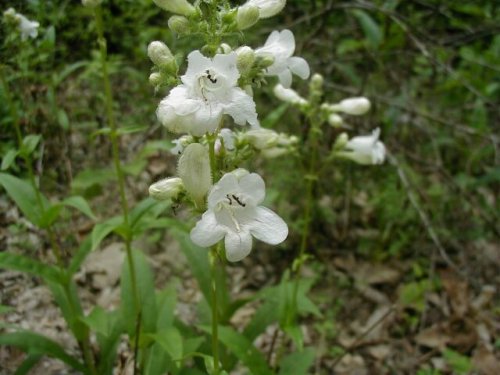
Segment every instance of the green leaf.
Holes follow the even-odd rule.
[[[67,198],[61,202],[63,205],[72,207],[78,210],[94,221],[97,220],[97,219],[87,201],[83,197],[79,196],[74,196]]]
[[[23,140],[22,145],[20,150],[20,154],[27,155],[29,155],[34,151],[41,139],[41,135],[32,135],[34,134],[26,136]]]
[[[30,354],[16,370],[17,371],[13,374],[16,375],[27,375],[34,366],[39,362],[43,355],[39,354]]]
[[[36,225],[40,225],[42,217],[42,213],[39,206],[36,193],[31,184],[9,174],[0,173],[0,183],[5,189],[10,198],[13,200],[25,216],[29,220]],[[44,207],[45,208],[49,207],[49,202],[40,192],[40,198]]]
[[[470,374],[473,368],[473,366],[470,358],[448,348],[444,350],[443,354],[446,361],[450,366],[456,374],[462,375]]]
[[[159,332],[150,336],[168,353],[172,360],[176,361],[182,358],[183,354],[183,342],[182,337],[179,331],[174,327],[170,327],[165,330]]]
[[[83,317],[81,320],[93,331],[104,336],[109,336],[109,323],[108,316],[105,310],[101,306],[96,306],[91,312],[88,316]]]
[[[360,9],[356,9],[351,11],[352,13],[360,24],[367,39],[367,40],[372,48],[378,48],[382,42],[383,36],[380,26],[376,22],[368,13]]]
[[[17,347],[28,353],[44,354],[61,360],[76,370],[87,374],[86,368],[75,358],[67,354],[63,348],[56,342],[41,335],[26,331],[22,331],[22,332],[8,333],[0,335],[0,345],[8,345]]]
[[[164,290],[157,295],[158,317],[156,325],[156,330],[159,331],[165,330],[172,326],[174,321],[174,317],[175,307],[177,300],[176,286],[172,283]]]
[[[124,262],[122,271],[121,288],[121,307],[123,318],[130,336],[134,338],[136,327],[136,319],[140,313],[141,319],[141,331],[147,333],[152,333],[156,332],[157,314],[156,299],[154,293],[155,288],[154,281],[154,277],[150,267],[143,253],[136,250],[131,250],[132,255],[136,279],[137,296],[135,296],[131,278],[130,269],[128,262]],[[135,305],[137,297],[138,306]]]
[[[68,275],[72,275],[78,271],[81,265],[85,260],[88,255],[92,250],[92,241],[91,236],[87,236],[83,242],[80,245],[76,253],[72,256],[71,261],[68,268]]]
[[[224,326],[219,326],[219,340],[226,346],[228,350],[235,354],[242,363],[247,366],[252,374],[267,375],[272,375],[273,373],[268,366],[264,357],[253,345],[247,338],[230,327]],[[212,330],[208,327],[200,327],[201,329],[210,334]]]
[[[0,169],[3,170],[8,170],[15,160],[18,154],[18,150],[14,149],[11,149],[3,156],[1,165]]]
[[[245,336],[251,341],[253,342],[259,335],[265,331],[268,326],[278,321],[279,317],[278,312],[279,302],[275,299],[268,299],[260,306],[245,329],[244,332]]]
[[[105,221],[101,223],[96,224],[93,229],[91,235],[91,251],[93,251],[99,246],[103,239],[107,236],[112,232],[123,224],[123,216],[116,216]]]
[[[305,350],[287,355],[280,363],[280,370],[279,375],[301,375],[309,373],[309,369],[312,365],[314,361],[315,357],[315,350],[311,348],[306,348]]]
[[[266,128],[273,128],[279,121],[284,114],[285,114],[289,107],[289,104],[285,103],[283,104],[282,104],[272,111],[266,116],[262,122],[262,126]]]
[[[78,173],[72,181],[71,185],[71,189],[74,193],[78,194],[82,194],[96,186],[100,186],[113,180],[116,178],[116,172],[112,169],[108,168],[106,169],[88,169]]]
[[[56,283],[60,283],[65,279],[57,267],[44,264],[36,260],[20,255],[14,254],[7,252],[0,252],[0,268],[14,270],[28,273],[40,277],[45,280]]]
[[[59,109],[57,112],[57,119],[59,124],[62,129],[67,130],[69,129],[69,120],[66,111],[62,110],[64,109]]]

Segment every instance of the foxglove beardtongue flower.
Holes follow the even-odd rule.
[[[8,8],[3,14],[6,19],[15,24],[17,24],[21,35],[21,39],[24,40],[28,39],[28,37],[33,39],[37,37],[39,24],[37,21],[31,21],[21,14],[16,12],[14,8]]]
[[[255,6],[259,9],[260,13],[260,18],[268,18],[273,16],[279,13],[283,9],[286,4],[286,0],[249,0],[243,5],[246,6],[250,5]]]
[[[362,115],[366,113],[370,110],[371,106],[370,102],[367,98],[363,97],[355,97],[351,98],[345,99],[340,102],[336,104],[330,105],[328,107],[329,110],[337,112],[342,112],[351,115]]]
[[[197,143],[193,143],[188,145],[179,159],[178,166],[178,174],[184,185],[185,189],[193,200],[197,207],[201,207],[204,206],[205,197],[212,185],[212,179],[208,151],[207,147]]]
[[[308,103],[305,99],[300,96],[297,92],[292,89],[285,88],[283,85],[279,84],[275,86],[273,91],[276,97],[282,101],[297,105],[304,105]]]
[[[208,210],[203,214],[201,219],[191,231],[190,236],[194,243],[203,247],[210,247],[224,238],[225,242],[226,256],[229,261],[234,262],[244,259],[251,251],[252,245],[252,236],[268,244],[275,245],[284,241],[288,234],[287,224],[274,212],[259,205],[265,199],[265,185],[263,180],[257,173],[250,173],[243,169],[238,169],[230,173],[225,174],[211,190],[208,196]]]
[[[268,38],[264,46],[256,50],[256,55],[264,57],[267,56],[272,56],[274,60],[273,64],[267,68],[266,75],[271,76],[278,76],[280,83],[286,88],[290,88],[292,81],[292,72],[303,79],[307,79],[310,74],[310,69],[306,60],[300,57],[292,56],[295,50],[295,41],[293,33],[289,30],[284,30],[280,32],[274,30]]]
[[[153,0],[155,4],[161,8],[170,12],[187,16],[195,12],[195,8],[191,4],[185,0]]]
[[[176,199],[183,190],[184,189],[182,180],[178,177],[172,177],[170,178],[166,178],[157,182],[153,184],[149,187],[149,193],[151,197],[155,199],[160,201],[170,199]]]
[[[247,4],[238,8],[236,18],[237,25],[239,30],[244,30],[252,26],[258,22],[260,16],[259,12],[259,8],[256,6]]]
[[[386,152],[384,144],[379,139],[380,133],[380,129],[378,128],[372,132],[372,135],[362,136],[358,136],[353,138],[347,142],[342,150],[335,153],[336,156],[346,158],[354,161],[357,163],[365,165],[382,164],[384,161]]]
[[[247,93],[237,86],[237,82],[240,75],[236,66],[237,53],[233,52],[226,55],[218,54],[212,59],[205,57],[197,50],[188,54],[188,67],[185,75],[181,76],[182,84],[172,89],[169,95],[161,101],[157,113],[160,122],[171,131],[177,133],[187,132],[195,136],[200,136],[208,133],[212,133],[217,129],[224,114],[230,115],[234,120],[236,124],[243,125],[248,122],[251,126],[259,126],[254,100]]]

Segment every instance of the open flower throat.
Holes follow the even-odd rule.
[[[275,245],[284,241],[288,234],[287,224],[274,212],[260,205],[265,197],[265,183],[257,173],[250,173],[243,169],[238,169],[230,173],[225,174],[217,184],[213,186],[208,196],[208,208],[191,232],[191,239],[199,246],[208,247],[215,244],[224,238],[225,242],[226,256],[229,261],[239,261],[250,253],[252,246],[252,236],[266,243]]]

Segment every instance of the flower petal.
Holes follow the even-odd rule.
[[[221,201],[226,199],[226,194],[233,193],[239,190],[238,185],[238,181],[235,175],[230,173],[226,173],[213,187],[210,192],[208,196],[208,207],[213,208]]]
[[[190,233],[190,237],[193,242],[197,245],[203,247],[209,247],[214,245],[222,239],[226,233],[226,231],[223,227],[219,225],[216,219],[213,211],[209,210],[203,214],[201,219],[197,223]]]
[[[246,92],[239,88],[236,87],[231,89],[230,97],[230,101],[224,105],[224,113],[230,115],[234,120],[236,124],[241,125],[245,125],[246,122],[253,126],[258,126],[259,122],[257,118],[256,107],[255,103],[252,97],[247,94]]]
[[[213,67],[218,73],[223,74],[226,78],[226,84],[231,87],[236,85],[240,75],[236,65],[237,55],[234,51],[229,54],[216,54],[213,60]]]
[[[247,256],[251,252],[252,244],[252,237],[249,232],[245,231],[235,232],[230,230],[225,237],[225,241],[226,257],[230,262],[236,262],[241,260]]]
[[[249,223],[248,226],[252,235],[259,240],[272,245],[278,244],[284,241],[288,235],[288,227],[284,220],[271,210],[261,206],[255,208],[255,216],[252,222]]]
[[[282,86],[289,89],[292,83],[292,74],[289,69],[284,69],[278,76],[279,80]]]
[[[279,39],[278,43],[282,49],[282,53],[286,55],[288,57],[293,55],[295,48],[295,39],[293,33],[289,30],[285,29],[280,32]]]
[[[199,50],[196,50],[191,52],[188,56],[188,66],[185,74],[181,78],[182,82],[188,86],[192,86],[198,78],[199,74],[210,68],[213,64],[210,58],[203,56]]]
[[[243,193],[252,199],[254,205],[258,205],[264,200],[265,196],[265,183],[261,176],[256,173],[253,173],[246,175],[239,180],[239,183],[242,194]]]
[[[295,56],[287,59],[287,64],[291,71],[298,76],[303,79],[307,79],[309,77],[310,73],[310,69],[309,65],[306,60],[300,57],[295,57]]]

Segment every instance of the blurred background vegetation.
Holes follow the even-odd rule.
[[[313,72],[322,73],[326,82],[326,98],[333,102],[348,96],[366,95],[374,105],[368,116],[349,119],[350,135],[366,134],[378,126],[389,152],[388,162],[380,167],[362,167],[342,162],[326,168],[330,177],[319,182],[311,245],[316,259],[311,268],[318,278],[325,276],[315,295],[327,317],[340,322],[358,307],[349,268],[341,262],[391,263],[406,271],[393,290],[384,290],[391,300],[407,301],[413,308],[403,314],[395,336],[403,337],[434,321],[424,315],[427,293],[443,289],[440,271],[451,271],[460,280],[465,280],[472,294],[479,294],[484,285],[499,285],[499,209],[500,65],[500,3],[493,0],[458,1],[448,0],[393,0],[365,1],[289,0],[284,12],[259,24],[246,33],[244,44],[260,47],[271,30],[288,28],[296,34],[297,54],[307,58]],[[50,197],[64,196],[70,189],[93,200],[97,212],[106,218],[120,207],[112,178],[109,145],[102,135],[105,120],[94,22],[89,11],[77,1],[24,0],[2,3],[41,23],[39,38],[18,44],[2,28],[0,58],[9,75],[9,82],[21,114],[24,132],[43,135],[35,151],[42,190]],[[200,45],[196,38],[175,38],[166,26],[167,14],[147,0],[107,0],[103,7],[118,122],[127,134],[121,138],[122,161],[126,164],[130,200],[138,200],[147,195],[147,186],[157,178],[175,174],[175,157],[168,152],[172,136],[159,126],[154,112],[165,92],[154,92],[147,80],[151,67],[145,49],[151,40],[164,40],[181,62],[188,51]],[[300,228],[300,191],[291,190],[302,177],[291,169],[292,159],[260,161],[271,199],[293,229]],[[256,101],[265,124],[285,133],[302,134],[306,132],[299,113],[282,105],[272,95],[271,86],[257,92]],[[23,175],[22,162],[12,163],[7,155],[16,142],[7,107],[0,104],[0,150],[2,169]],[[279,274],[292,260],[300,237],[293,233],[282,249],[255,256],[274,260]],[[12,223],[2,214],[9,235],[27,230],[22,223]],[[329,147],[337,134],[333,128],[324,128],[325,147]],[[472,348],[456,346],[457,355],[471,356]],[[341,274],[328,272],[334,265],[347,272]],[[306,90],[306,84],[296,81],[297,91]],[[1,237],[2,247],[7,243],[5,232]],[[330,327],[333,339],[339,330]],[[235,35],[233,40],[242,42],[241,36]]]

